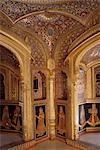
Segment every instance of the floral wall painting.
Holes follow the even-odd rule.
[[[46,116],[46,106],[44,105],[38,105],[40,106],[35,105],[35,138],[38,139],[43,138],[41,137],[46,137],[47,133],[47,129]]]
[[[96,103],[87,103],[89,104],[84,104],[79,106],[79,130],[80,130],[92,127],[95,128],[96,127],[100,127],[100,104],[98,103],[94,104]]]
[[[16,132],[22,131],[22,118],[21,107],[17,105],[1,105],[0,108],[0,130],[9,131],[18,131]]]
[[[56,127],[56,132],[58,136],[62,137],[66,137],[66,120],[65,109],[65,105],[57,105],[57,114],[56,112],[57,116]]]

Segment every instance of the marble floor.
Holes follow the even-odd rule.
[[[22,137],[18,134],[16,133],[10,133],[4,132],[0,132],[0,150],[5,150],[15,145],[17,145],[21,143],[23,143]]]
[[[80,136],[79,140],[86,143],[92,144],[96,146],[100,146],[100,132],[95,132],[97,133],[86,133]]]
[[[49,141],[45,141],[39,144],[38,143],[35,147],[28,149],[31,150],[79,150],[75,148],[68,145],[66,145],[66,143],[56,140],[52,141],[48,140]]]
[[[32,148],[28,149],[31,150],[79,150],[76,148],[72,147],[68,145],[63,142],[56,140],[52,141],[48,140],[49,141],[45,141],[36,145]],[[7,150],[9,148],[19,144],[23,143],[23,141],[21,137],[20,135],[19,137],[19,134],[10,133],[2,132],[4,133],[0,133],[0,150]],[[86,144],[95,146],[100,147],[100,132],[98,133],[86,133],[80,136],[79,141],[82,142],[86,143]],[[99,147],[98,149],[100,150]]]

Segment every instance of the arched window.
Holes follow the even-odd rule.
[[[1,72],[0,75],[0,99],[5,99],[5,89],[4,80],[4,76]]]

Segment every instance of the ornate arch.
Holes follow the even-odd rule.
[[[31,56],[31,53],[27,47],[17,39],[15,38],[17,37],[15,37],[10,34],[9,35],[9,31],[8,33],[2,30],[0,30],[0,34],[1,38],[0,40],[0,44],[10,50],[17,58],[19,62],[20,66],[20,70],[21,76],[24,76],[24,72],[25,68],[24,67],[24,63],[25,59],[29,57],[30,60]]]
[[[73,107],[73,109],[71,109],[72,115],[72,120],[74,121],[71,121],[75,123],[73,124],[72,125],[72,135],[73,139],[77,139],[78,137],[78,127],[79,123],[78,112],[79,114],[78,109],[77,94],[77,83],[79,70],[78,70],[80,65],[81,65],[80,61],[86,52],[98,44],[100,44],[100,33],[96,33],[92,36],[91,36],[75,48],[73,50],[66,59],[66,63],[69,59],[70,68],[69,72],[70,71],[71,88],[70,86],[71,90],[71,104]],[[86,72],[86,66],[83,65],[83,66],[85,69]]]
[[[78,54],[78,55],[75,62],[75,67],[79,65],[80,61],[84,55],[90,49],[99,44],[100,44],[100,33],[98,33],[95,35],[89,38],[89,40],[86,41],[86,42],[83,42],[83,44],[82,44],[81,48],[78,49],[77,51],[80,51],[80,54]],[[87,46],[85,47],[85,45]],[[84,45],[84,46],[83,45]],[[82,49],[81,48],[82,48]],[[79,52],[78,53],[79,53]]]
[[[1,12],[1,33],[4,33],[5,35],[9,35],[10,38],[15,40],[16,41],[20,44],[24,46],[25,48],[26,46],[27,51],[32,54],[33,49],[35,51],[39,50],[41,52],[38,52],[42,54],[41,55],[43,58],[45,62],[45,67],[46,65],[46,61],[48,57],[47,48],[45,44],[42,40],[43,39],[38,38],[40,37],[38,36],[34,33],[34,30],[33,32],[30,30],[26,30],[28,29],[23,28],[20,26],[16,24],[14,24],[14,23],[5,13]],[[23,53],[24,55],[24,52]],[[33,57],[32,58],[33,60]]]

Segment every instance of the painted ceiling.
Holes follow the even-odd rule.
[[[41,67],[46,66],[46,59],[50,57],[51,57],[55,58],[56,62],[56,66],[60,67],[63,66],[64,61],[67,55],[72,51],[73,47],[73,43],[77,43],[76,41],[85,33],[87,32],[94,27],[99,25],[100,23],[100,1],[98,0],[62,0],[64,1],[58,0],[49,0],[51,1],[45,0],[12,0],[1,0],[0,8],[1,12],[1,17],[0,22],[1,26],[5,27],[5,29],[9,29],[10,32],[15,34],[18,38],[22,40],[30,47],[32,54],[33,65],[36,67]]]
[[[97,45],[93,47],[89,50],[86,52],[81,61],[83,63],[87,65],[89,63],[97,59],[100,59],[100,44],[97,44]]]

